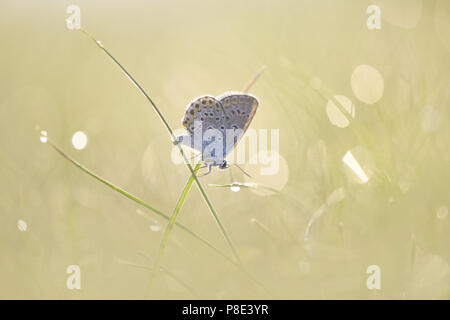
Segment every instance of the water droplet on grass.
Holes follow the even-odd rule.
[[[47,131],[43,130],[41,131],[40,132],[40,141],[43,143],[47,143],[48,141],[48,135]]]
[[[159,232],[162,228],[161,224],[156,220],[152,220],[150,225],[149,228],[152,232]]]
[[[27,229],[27,224],[24,220],[20,219],[19,221],[18,219],[17,225],[18,229],[23,232],[25,232]]]
[[[230,190],[234,192],[239,192],[241,188],[239,184],[237,182],[233,182],[231,185]]]

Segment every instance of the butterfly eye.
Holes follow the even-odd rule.
[[[194,113],[196,112],[192,109],[188,112],[192,115],[196,114]]]
[[[201,119],[199,120],[204,121],[204,118],[202,117],[199,118]]]
[[[197,103],[196,102],[195,107],[197,110],[200,110],[200,105],[201,104]]]
[[[220,128],[222,130],[226,129],[225,128],[225,126],[221,125]]]
[[[206,105],[206,99],[204,99],[201,101],[203,105]]]
[[[235,111],[239,114],[240,114],[240,110],[238,109]]]
[[[220,117],[216,117],[215,120],[218,121],[220,120]]]

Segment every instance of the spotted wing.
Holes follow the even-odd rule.
[[[187,106],[185,115],[182,120],[182,124],[189,133],[190,134],[194,134],[194,122],[199,120],[202,124],[202,131],[204,132],[207,128],[211,127],[215,128],[219,126],[221,121],[223,121],[224,117],[223,108],[220,102],[213,96],[206,95],[195,99]]]
[[[206,95],[195,99],[187,106],[185,115],[182,120],[182,123],[191,139],[194,135],[195,124],[200,125],[202,129],[201,133],[203,138],[206,130],[211,129],[215,129],[220,130],[224,138],[226,128],[224,124],[226,117],[222,104],[214,96]],[[192,139],[192,147],[197,150],[203,153],[204,149],[209,142],[203,140],[201,145],[197,145]]]
[[[250,94],[241,92],[228,92],[230,93],[225,93],[217,98],[223,106],[225,111],[225,120],[224,124],[226,129],[242,129],[242,134],[235,140],[233,145],[227,148],[226,153],[228,154],[231,150],[238,142],[245,132],[249,126],[255,114],[259,104],[257,98]]]
[[[229,92],[231,93],[226,93],[218,97],[217,98],[223,106],[225,111],[229,118],[226,118],[226,122],[227,128],[240,128],[245,132],[250,124],[256,112],[259,103],[258,102],[257,98],[250,94],[239,92]]]
[[[253,96],[249,94],[238,92],[230,92],[222,95],[217,98],[208,95],[200,97],[192,101],[187,107],[185,115],[182,120],[182,124],[188,132],[189,136],[193,137],[194,134],[195,124],[202,124],[202,138],[206,130],[210,129],[214,129],[218,130],[222,133],[224,150],[223,151],[223,157],[229,153],[244,134],[253,118],[258,106],[258,100]],[[233,143],[228,146],[226,144],[227,129],[240,129],[242,134],[235,138]],[[208,143],[202,140],[202,146],[193,144],[194,148],[203,153]]]

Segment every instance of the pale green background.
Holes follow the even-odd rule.
[[[85,35],[65,28],[66,6],[73,3],[81,6],[81,24],[101,40],[147,90],[174,128],[179,128],[185,105],[194,97],[207,93],[216,95],[241,88],[263,64],[268,68],[251,90],[261,102],[251,128],[280,129],[280,152],[288,167],[288,182],[279,194],[266,195],[245,188],[236,194],[227,189],[207,187],[207,192],[249,272],[265,285],[272,296],[265,294],[231,264],[187,234],[175,228],[161,264],[195,291],[196,297],[165,274],[159,274],[151,298],[338,298],[403,298],[450,299],[450,218],[448,212],[450,193],[450,110],[450,1],[364,1],[360,0],[222,1],[0,1],[0,116],[2,127],[0,143],[0,298],[48,299],[145,298],[150,272],[121,262],[151,265],[139,252],[155,257],[166,222],[81,172],[40,140],[35,126],[47,130],[54,142],[89,168],[170,215],[189,175],[184,165],[175,166],[170,160],[171,145],[167,132],[148,103],[122,73]],[[230,256],[231,252],[195,186],[181,212],[179,220]],[[380,71],[384,84],[383,97],[372,106],[357,99],[349,81],[356,66],[369,65]],[[345,95],[355,104],[355,119],[348,128],[332,126],[326,112],[327,100],[333,95]],[[326,210],[311,230],[311,256],[306,255],[303,238],[310,217],[341,187],[346,197]],[[347,150],[352,150],[364,169],[372,174],[367,184],[355,184],[355,176],[340,160]],[[376,292],[366,289],[366,267],[375,264],[382,268],[382,289]],[[81,266],[81,291],[66,289],[66,267],[73,264]],[[367,30],[367,8],[372,2],[381,6],[381,30]],[[79,152],[71,146],[71,136],[80,129],[90,137],[87,147]],[[203,184],[231,182],[227,172],[217,172],[202,179]],[[151,231],[152,222],[136,212],[138,208],[162,226],[159,232]],[[272,176],[262,182],[278,188],[284,177]],[[28,223],[25,233],[17,228],[19,218]],[[243,175],[234,169],[235,179],[243,181]]]

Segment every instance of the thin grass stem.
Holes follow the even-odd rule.
[[[108,181],[90,170],[67,154],[60,148],[56,145],[48,138],[48,142],[53,149],[74,165],[87,174],[97,180],[114,190],[135,202],[150,210],[161,217],[167,220],[171,220],[169,216],[157,209],[153,207],[141,199],[137,197]],[[250,280],[261,288],[270,296],[270,294],[263,284],[261,283],[245,270],[242,265],[239,264],[218,249],[209,242],[201,237],[179,222],[175,222],[175,225],[211,249],[224,258],[233,265],[235,266],[249,278]]]
[[[161,242],[157,257],[155,260],[154,265],[149,283],[148,290],[148,294],[150,297],[153,283],[158,271],[170,234],[174,224],[191,188],[194,181],[194,175],[191,175],[175,207],[172,215],[167,226]],[[262,73],[265,67],[263,67],[251,80],[244,88],[243,91],[245,92],[251,88],[251,87]],[[201,167],[201,160],[194,169],[195,174],[198,174],[198,172]]]
[[[262,74],[266,68],[266,66],[262,66],[261,68],[247,84],[243,87],[242,92],[248,92],[249,90],[257,80]]]
[[[191,175],[175,207],[167,225],[160,246],[157,257],[156,257],[152,271],[150,280],[148,288],[148,294],[150,297],[153,282],[159,269],[159,266],[164,253],[165,248],[167,244],[169,237],[177,218],[180,211],[185,201],[194,181],[194,177],[195,176]],[[199,170],[202,163],[199,161],[194,169],[195,175]]]
[[[81,31],[92,40],[94,41],[96,45],[110,57],[119,67],[126,75],[133,84],[134,84],[150,103],[170,134],[172,141],[178,148],[181,155],[186,165],[194,179],[202,196],[214,218],[221,231],[229,245],[235,257],[239,264],[241,264],[241,261],[237,252],[232,242],[220,220],[215,209],[214,208],[197,176],[194,171],[180,144],[175,136],[171,127],[162,114],[159,109],[147,93],[124,67],[120,63],[104,46],[101,42],[96,39],[93,35],[88,32],[84,28],[80,28],[80,32]]]
[[[171,278],[177,282],[182,286],[189,292],[194,296],[197,298],[199,297],[198,295],[192,287],[188,285],[182,280],[177,276],[171,272],[166,268],[162,267],[164,266],[159,266],[159,270],[166,274],[167,276]],[[125,265],[143,269],[148,270],[152,270],[152,268],[146,265],[138,264],[126,261],[119,261],[119,263]]]
[[[49,140],[48,142],[50,146],[66,159],[87,174],[114,190],[144,207],[150,210],[159,216],[167,220],[170,220],[170,217],[161,211],[153,207],[143,200],[135,196],[112,183],[103,178],[90,170],[67,154],[61,149]],[[206,240],[201,237],[187,227],[180,223],[176,222],[175,221],[175,225],[183,230],[204,244],[212,249],[231,263],[236,266],[238,266],[236,262],[218,249]]]

